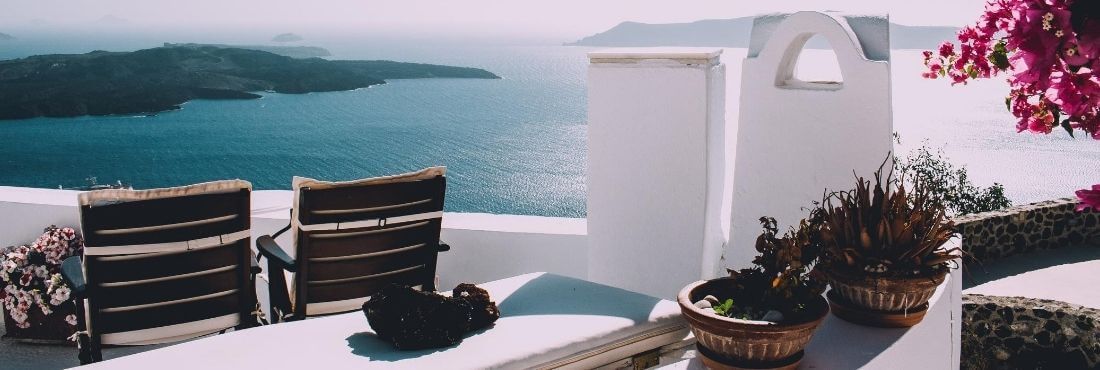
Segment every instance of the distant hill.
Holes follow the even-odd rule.
[[[748,47],[754,17],[740,17],[742,18],[704,20],[688,23],[650,24],[634,22],[624,22],[608,30],[565,45],[572,46],[646,47],[653,46],[702,46],[744,48]],[[933,49],[944,40],[953,39],[959,28],[953,27],[929,26],[909,26],[890,23],[891,48],[896,49]],[[825,42],[807,44],[807,48],[829,48]]]
[[[0,41],[6,41],[13,40],[16,38],[8,34],[2,33],[0,33]]]
[[[303,39],[301,36],[293,33],[285,33],[274,36],[271,41],[278,42],[291,42],[302,41]]]
[[[327,57],[332,55],[328,50],[320,47],[310,46],[281,46],[259,45],[237,45],[215,44],[179,43],[164,43],[164,47],[206,47],[229,48],[238,48],[262,51],[289,57],[302,59],[306,58]]]
[[[75,55],[43,55],[11,60],[0,61],[0,119],[17,119],[37,117],[68,117],[86,115],[141,114],[178,109],[182,103],[194,99],[252,99],[261,97],[253,92],[267,91],[295,94],[301,93],[350,90],[385,83],[385,79],[426,78],[444,77],[494,79],[499,77],[483,69],[385,61],[331,61],[319,58],[297,59],[262,51],[208,46],[169,46],[130,52],[111,52],[99,51]]]

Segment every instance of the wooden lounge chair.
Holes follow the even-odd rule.
[[[448,245],[439,242],[446,183],[444,167],[433,167],[416,172],[399,175],[344,182],[326,182],[296,177],[293,182],[294,204],[289,225],[273,235],[256,238],[259,254],[267,259],[271,322],[303,319],[310,316],[328,315],[359,310],[368,297],[392,282],[431,291],[435,290],[437,252],[448,250]],[[294,258],[273,240],[288,229],[292,233]]]
[[[227,180],[174,188],[137,191],[129,190],[102,190],[80,193],[79,198],[82,231],[85,239],[85,255],[69,257],[62,264],[62,276],[72,288],[77,305],[79,357],[82,364],[102,360],[101,345],[137,345],[173,342],[223,331],[229,328],[244,328],[256,325],[256,299],[253,278],[259,270],[249,247],[251,183],[239,180]]]

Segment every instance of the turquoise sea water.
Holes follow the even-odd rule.
[[[83,179],[95,175],[101,183],[122,180],[142,189],[228,178],[251,180],[257,189],[288,189],[293,175],[342,180],[396,173],[438,164],[449,166],[448,211],[579,217],[585,216],[586,111],[585,92],[586,49],[560,46],[417,44],[346,39],[312,43],[332,49],[337,59],[385,59],[481,67],[503,76],[503,80],[429,79],[392,81],[388,84],[355,91],[298,95],[266,94],[262,99],[241,101],[192,101],[181,110],[148,117],[90,117],[0,121],[0,185],[47,187],[83,185]],[[1014,133],[1012,117],[1004,110],[1003,96],[1007,89],[1002,81],[987,81],[962,88],[920,79],[919,51],[894,51],[894,128],[904,138],[898,152],[909,151],[926,139],[931,146],[941,146],[956,163],[969,166],[972,179],[979,184],[1002,182],[1016,203],[1071,196],[1074,189],[1100,182],[1100,141],[1068,138],[1064,133],[1042,136]],[[84,52],[99,48],[124,51],[157,45],[161,41],[119,42],[107,46],[71,40],[65,43],[21,42],[0,50],[0,59],[51,52]],[[736,122],[740,65],[745,50],[729,49],[723,57],[729,72],[728,120]],[[807,51],[808,66],[831,57],[819,51]],[[237,40],[209,40],[213,42],[248,42]]]
[[[433,47],[431,51],[406,48],[389,53],[345,53],[340,58],[393,59],[483,67],[505,78],[501,80],[444,79],[392,80],[388,84],[355,91],[298,95],[268,94],[257,100],[188,102],[183,109],[150,117],[113,117],[46,118],[0,122],[0,185],[41,187],[76,186],[93,175],[102,183],[123,180],[138,188],[162,187],[227,178],[241,178],[251,181],[257,189],[288,189],[294,175],[343,180],[403,172],[433,165],[447,165],[449,170],[447,209],[454,211],[526,214],[579,217],[584,215],[585,115],[584,69],[586,61],[583,51],[559,47],[502,46],[469,48]]]

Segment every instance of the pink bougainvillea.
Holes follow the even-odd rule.
[[[1061,127],[1072,135],[1075,129],[1083,132],[1100,141],[1100,70],[1100,0],[990,0],[975,24],[965,27],[957,33],[958,45],[946,41],[935,51],[924,51],[924,62],[928,69],[922,75],[927,78],[947,78],[954,84],[1006,74],[1011,88],[1005,104],[1018,120],[1016,127],[1018,131],[1049,133],[1056,127]]]
[[[1092,186],[1091,190],[1087,189],[1082,189],[1077,191],[1076,194],[1080,200],[1080,202],[1077,207],[1077,211],[1083,211],[1089,208],[1096,212],[1100,212],[1100,184]]]
[[[1072,135],[1077,129],[1100,141],[1100,30],[1100,0],[988,0],[984,11],[975,24],[963,28],[957,33],[958,45],[946,41],[935,51],[924,51],[924,63],[928,69],[922,74],[926,79],[948,78],[955,84],[1006,73],[1010,91],[1005,100],[1006,107],[1017,119],[1016,130],[1048,134],[1056,127],[1061,127]],[[1079,211],[1089,208],[1100,211],[1100,184],[1076,192],[1080,200]]]

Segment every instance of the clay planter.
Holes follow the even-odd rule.
[[[929,300],[939,286],[945,279],[946,269],[936,275],[931,276],[907,278],[881,278],[869,277],[864,274],[839,269],[834,271],[825,270],[831,287],[828,296],[834,315],[847,321],[862,325],[878,327],[910,327],[919,323],[927,312]]]
[[[821,322],[830,310],[824,298],[808,303],[809,318],[795,323],[775,325],[766,322],[743,320],[719,316],[696,307],[693,303],[708,295],[725,298],[733,288],[733,278],[720,278],[712,280],[694,282],[682,289],[678,295],[678,301],[683,315],[689,323],[697,341],[697,347],[706,365],[713,369],[795,369],[801,361],[804,348]]]

